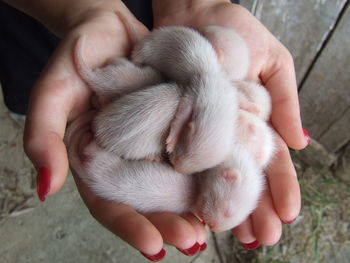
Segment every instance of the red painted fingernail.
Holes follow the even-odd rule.
[[[51,175],[49,169],[45,167],[41,167],[38,172],[37,178],[36,179],[37,189],[37,193],[40,200],[41,202],[45,201],[45,196],[49,193],[50,189],[50,183]]]
[[[207,246],[207,244],[206,243],[202,243],[204,244],[200,245],[200,250],[201,252],[205,250],[206,250]]]
[[[244,244],[243,242],[242,246],[247,250],[253,250],[259,247],[260,244],[258,240],[253,241],[252,243]]]
[[[142,255],[148,259],[153,262],[157,262],[161,260],[165,257],[166,253],[166,252],[163,248],[160,252],[155,255],[149,255],[142,252],[140,252]]]
[[[303,132],[305,137],[307,141],[308,146],[309,145],[311,140],[311,138],[309,134],[305,128],[303,128]]]
[[[285,224],[292,224],[296,219],[295,217],[293,220],[287,221],[281,221]]]
[[[205,221],[201,221],[201,223],[205,226],[206,226],[206,222]]]
[[[200,251],[200,247],[201,247],[197,241],[193,246],[187,249],[183,249],[177,248],[179,251],[187,256],[192,256],[196,254]]]

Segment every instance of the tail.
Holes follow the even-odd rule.
[[[122,12],[117,11],[115,12],[118,17],[125,27],[132,45],[133,46],[134,46],[141,40],[138,36],[137,32],[134,26],[133,27],[133,22],[125,16]]]
[[[73,170],[78,174],[84,174],[83,163],[79,156],[81,156],[79,148],[81,142],[82,136],[86,133],[90,131],[90,124],[92,121],[96,111],[90,111],[75,120],[67,127],[64,139],[64,143],[66,144],[70,166],[72,170]]]
[[[73,53],[73,58],[74,64],[78,73],[83,80],[84,81],[85,81],[88,86],[93,89],[93,87],[101,83],[100,82],[100,81],[97,82],[95,74],[92,69],[88,67],[83,59],[82,53],[83,47],[85,43],[85,36],[83,35],[78,38],[74,46]]]
[[[75,46],[73,50],[73,58],[74,64],[78,73],[82,79],[89,87],[93,91],[98,95],[103,95],[103,91],[108,91],[110,88],[110,84],[115,79],[107,73],[105,73],[99,68],[92,70],[85,62],[82,55],[83,46],[84,46],[86,37],[83,35],[76,40]]]

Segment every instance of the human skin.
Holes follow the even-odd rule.
[[[39,20],[50,30],[62,39],[59,45],[33,89],[25,127],[24,144],[26,152],[36,168],[46,167],[49,172],[49,185],[43,195],[56,193],[62,186],[68,173],[68,163],[66,150],[63,141],[66,124],[90,109],[91,92],[74,69],[72,58],[73,46],[77,37],[83,34],[87,37],[86,48],[83,52],[88,66],[97,67],[102,65],[110,58],[116,56],[127,56],[131,43],[123,24],[114,13],[117,11],[122,12],[132,20],[141,37],[148,33],[146,28],[140,24],[120,1],[105,0],[101,1],[87,0],[67,1],[69,0],[54,1],[34,0],[30,1],[6,0],[6,2]],[[253,51],[252,58],[255,62],[249,71],[249,80],[261,80],[271,93],[273,106],[272,123],[286,142],[279,140],[280,147],[274,162],[267,171],[269,187],[265,194],[261,203],[249,220],[234,230],[238,239],[246,244],[257,239],[263,244],[270,245],[276,243],[281,233],[280,220],[290,221],[298,215],[300,207],[300,193],[294,169],[289,155],[287,145],[295,149],[302,149],[307,143],[302,133],[292,58],[285,49],[252,15],[240,6],[232,5],[226,1],[181,1],[158,1],[154,2],[155,26],[177,24],[199,27],[209,23],[231,27],[241,34]],[[200,221],[190,214],[180,216],[169,213],[157,213],[143,216],[128,206],[102,200],[92,193],[79,179],[75,177],[76,184],[82,197],[93,216],[104,226],[143,253],[153,255],[159,252],[165,243],[184,249],[191,247],[196,242],[202,244],[206,238],[206,233]]]

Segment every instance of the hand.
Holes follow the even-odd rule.
[[[240,34],[246,42],[250,51],[250,66],[247,79],[253,81],[262,83],[268,90],[272,98],[272,106],[271,123],[282,138],[278,137],[278,147],[276,155],[267,171],[267,188],[263,195],[259,206],[247,220],[233,230],[234,235],[244,244],[251,243],[256,240],[265,245],[273,245],[278,241],[281,235],[281,222],[290,222],[296,218],[300,210],[300,191],[295,171],[287,146],[297,150],[304,148],[307,144],[307,139],[302,130],[299,108],[298,95],[292,56],[282,44],[252,15],[244,8],[224,0],[190,1],[176,1],[176,5],[169,1],[153,0],[155,27],[171,25],[182,25],[199,28],[209,25],[216,25],[231,28]]]
[[[91,91],[76,72],[72,59],[74,45],[79,36],[85,35],[85,47],[82,53],[85,61],[93,68],[103,65],[109,58],[119,56],[127,56],[131,46],[130,39],[124,25],[114,11],[121,12],[132,21],[136,30],[141,38],[148,33],[147,29],[135,19],[126,7],[119,1],[104,1],[109,5],[105,6],[93,3],[90,8],[86,6],[88,1],[78,1],[83,3],[83,7],[78,9],[79,16],[69,21],[68,25],[64,29],[51,21],[45,24],[59,35],[64,36],[62,40],[33,89],[25,129],[24,142],[26,153],[38,170],[38,192],[40,199],[44,200],[46,195],[54,194],[61,188],[66,178],[68,170],[68,162],[66,150],[63,140],[66,124],[90,109]],[[75,178],[76,183],[82,197],[91,213],[100,223],[134,247],[145,254],[154,255],[161,251],[164,242],[182,249],[187,249],[197,242],[204,243],[206,238],[206,233],[202,224],[192,215],[179,216],[169,213],[161,213],[142,216],[128,206],[103,200],[94,195],[76,176]],[[75,8],[68,11],[71,15]]]

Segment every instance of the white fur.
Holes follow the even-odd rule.
[[[264,177],[262,171],[253,160],[247,151],[243,147],[237,152],[237,147],[235,152],[230,154],[224,162],[217,166],[202,173],[196,176],[199,187],[196,205],[196,212],[208,225],[213,232],[220,232],[233,228],[243,222],[256,207],[258,203],[261,193],[264,187]],[[229,171],[232,176],[224,176]]]
[[[93,122],[93,130],[98,144],[104,148],[126,159],[139,159],[150,158],[161,155],[165,148],[165,140],[169,131],[169,127],[179,103],[180,99],[180,90],[176,84],[167,84],[163,83],[125,95],[119,99],[112,102],[101,110],[97,115]]]
[[[256,105],[259,111],[258,116],[260,118],[265,121],[268,121],[269,119],[272,107],[270,94],[268,92],[263,86],[257,83],[245,81],[234,81],[233,84],[237,87],[240,98],[241,97]]]
[[[204,170],[220,163],[229,152],[231,143],[234,135],[233,129],[237,111],[236,92],[231,86],[228,80],[224,75],[218,62],[215,51],[209,42],[196,31],[185,27],[175,26],[170,26],[153,31],[136,46],[132,54],[132,61],[139,65],[148,65],[162,73],[165,77],[182,85],[184,89],[184,96],[192,105],[192,116],[189,121],[193,130],[182,135],[188,138],[178,140],[171,158],[176,170],[188,174]]]
[[[223,27],[217,26],[207,26],[199,30],[209,41],[212,45],[218,54],[221,65],[226,75],[231,81],[238,80],[243,80],[247,75],[248,70],[249,66],[249,51],[247,46],[245,42],[240,35],[231,29]]]
[[[167,211],[177,213],[181,213],[190,211],[194,202],[195,186],[193,177],[187,176],[177,173],[169,165],[159,162],[135,161],[127,161],[122,159],[116,155],[99,147],[94,140],[81,150],[79,145],[83,134],[89,129],[88,124],[92,120],[82,116],[71,124],[68,128],[65,140],[67,144],[70,163],[72,169],[78,173],[80,178],[99,196],[105,199],[129,205],[138,211],[143,213],[161,211]]]
[[[264,168],[268,165],[272,157],[275,152],[275,139],[273,130],[269,127],[267,123],[252,113],[241,110],[239,110],[239,115],[237,123],[238,124],[235,145],[239,145],[247,150],[250,155],[255,161],[259,167]]]

